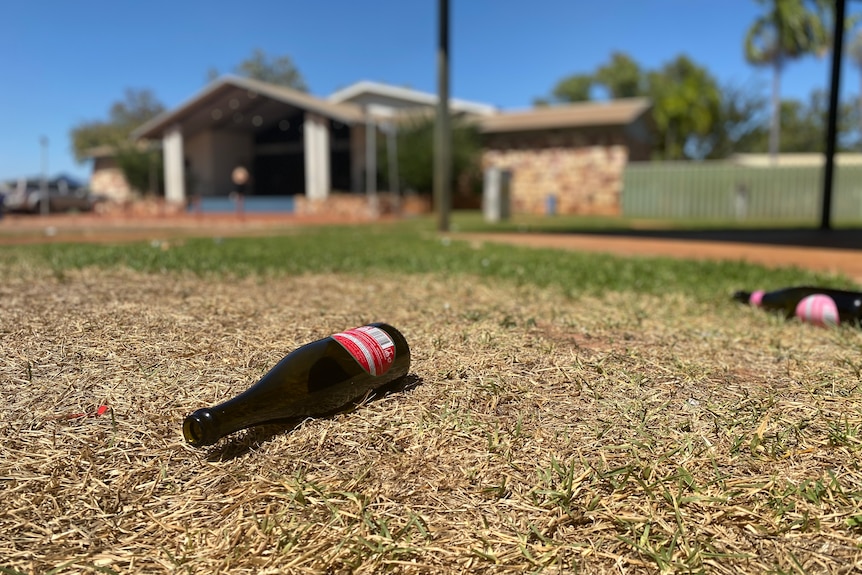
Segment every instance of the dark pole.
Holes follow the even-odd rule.
[[[42,175],[40,185],[40,193],[41,197],[40,206],[40,211],[41,215],[47,215],[50,211],[48,184],[48,152],[49,140],[47,136],[40,136],[40,142],[42,149]]]
[[[434,198],[438,213],[438,230],[448,232],[451,202],[451,130],[449,112],[449,0],[438,0],[438,50],[437,61],[438,83],[438,101],[436,114],[435,131],[434,176]]]
[[[820,230],[830,230],[832,194],[834,174],[834,158],[837,135],[837,118],[839,99],[840,76],[843,53],[843,40],[845,21],[845,12],[846,4],[845,0],[836,0],[834,23],[832,55],[830,96],[827,124],[827,131],[821,217]]]

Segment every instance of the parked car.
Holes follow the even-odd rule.
[[[99,199],[92,195],[86,187],[67,177],[60,177],[47,181],[43,187],[42,181],[32,179],[26,180],[22,179],[12,185],[8,185],[2,201],[6,212],[41,213],[45,207],[47,212],[91,211]]]

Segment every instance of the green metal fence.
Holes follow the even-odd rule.
[[[770,221],[819,222],[822,201],[823,167],[759,167],[739,166],[722,162],[647,162],[627,164],[624,174],[622,201],[622,214],[634,218],[731,220],[738,221]],[[834,221],[862,222],[862,165],[836,166],[832,200],[832,216]]]

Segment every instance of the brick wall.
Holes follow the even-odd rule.
[[[547,214],[548,196],[554,196],[557,214],[616,215],[620,214],[623,172],[628,159],[628,146],[621,132],[546,131],[527,134],[496,134],[487,138],[482,160],[483,168],[496,167],[512,171],[510,192],[512,213]]]

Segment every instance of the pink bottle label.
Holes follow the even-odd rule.
[[[372,326],[363,326],[332,335],[333,339],[339,343],[360,365],[366,372],[373,376],[382,375],[388,371],[395,359],[395,344],[391,337],[382,329]]]
[[[821,294],[813,294],[802,299],[796,307],[795,314],[800,320],[822,326],[839,324],[839,315],[837,307],[833,299],[828,296]]]
[[[749,303],[754,306],[758,307],[760,306],[765,292],[763,290],[759,290],[751,293],[749,300]]]

